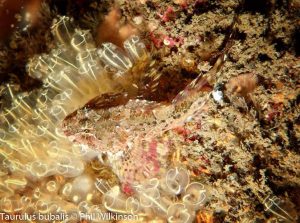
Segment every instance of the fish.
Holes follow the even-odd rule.
[[[106,154],[113,171],[119,178],[124,188],[127,188],[150,177],[154,177],[160,174],[164,169],[170,165],[169,159],[170,155],[174,149],[174,143],[170,134],[192,121],[196,123],[200,121],[202,112],[209,97],[207,93],[202,91],[203,87],[209,84],[218,71],[223,62],[225,57],[221,56],[217,61],[210,71],[205,75],[200,75],[188,85],[170,102],[160,102],[147,100],[136,97],[125,92],[115,93],[108,93],[102,94],[94,98],[81,107],[70,114],[63,120],[62,127],[63,132],[72,142],[83,145],[102,154]]]

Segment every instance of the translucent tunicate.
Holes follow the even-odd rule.
[[[53,116],[59,121],[63,120],[67,114],[67,113],[63,107],[59,105],[53,105],[55,106],[51,107],[50,112],[52,116]]]
[[[72,191],[72,184],[70,183],[66,183],[63,188],[62,191],[62,193],[63,195],[68,197],[68,195],[69,197]]]
[[[57,164],[56,169],[57,173],[61,175],[65,175],[64,176],[68,174],[69,168],[69,166],[64,164]]]
[[[9,167],[11,163],[11,162],[8,158],[8,157],[2,160],[2,166],[5,168],[9,168]]]
[[[32,203],[32,198],[31,198],[27,196],[22,196],[20,200],[21,203],[24,208],[25,208],[31,205]]]
[[[160,196],[159,190],[156,188],[144,188],[138,191],[138,192],[140,196],[140,204],[144,207],[152,207],[156,205],[156,201],[159,200]]]
[[[2,129],[0,129],[0,142],[5,142],[6,136],[6,131]]]
[[[147,181],[141,185],[138,185],[134,187],[137,192],[139,196],[139,202],[142,208],[151,208],[153,209],[160,215],[166,214],[167,210],[167,204],[166,204],[161,200],[161,196],[159,188],[159,181],[156,177]]]
[[[53,192],[57,190],[57,185],[55,181],[49,181],[48,183],[47,181],[46,187],[49,192]]]
[[[85,213],[89,212],[89,207],[90,209],[88,202],[84,201],[83,201],[78,204],[78,208],[80,212]]]
[[[103,203],[105,208],[110,211],[120,213],[126,213],[126,198],[122,196],[122,195],[118,186],[114,186],[113,188],[103,195]]]
[[[71,41],[72,35],[71,30],[74,30],[72,23],[72,19],[68,17],[64,16],[61,17],[59,17],[56,21],[55,19],[54,23],[51,28],[52,30],[53,35],[56,37],[60,44],[69,45],[70,41]]]
[[[49,148],[47,150],[47,154],[49,154],[49,156],[53,158],[57,158],[59,155],[60,149],[57,145],[57,141],[51,141],[49,145]]]
[[[176,168],[168,170],[168,171],[165,176],[165,181],[163,186],[167,193],[171,193],[175,195],[180,194],[189,183],[189,176],[186,169],[176,167]]]
[[[292,208],[290,207],[291,210],[287,210],[284,208],[285,204],[285,202],[277,197],[275,196],[268,196],[264,199],[263,203],[266,208],[266,211],[269,211],[282,220],[290,223],[295,222],[295,220],[291,214],[288,212],[293,212]]]
[[[60,174],[65,176],[66,177],[74,177],[78,176],[82,173],[84,169],[84,165],[82,161],[77,159],[70,160],[72,159],[66,156],[60,156],[62,157],[57,158],[55,165],[56,167],[56,171]]]
[[[48,166],[44,163],[40,161],[33,161],[30,166],[30,167],[29,171],[35,176],[42,177],[46,175],[48,171]]]
[[[97,178],[95,184],[96,188],[103,194],[107,193],[111,188],[110,184],[105,180]]]
[[[43,91],[39,94],[39,95],[37,99],[38,104],[39,103],[38,105],[42,107],[47,106],[48,106],[49,102],[50,104],[52,100],[49,98],[48,94],[49,90],[48,89]]]
[[[101,67],[99,62],[96,60],[95,55],[95,50],[87,50],[80,52],[76,57],[76,58],[79,64],[79,68],[78,71],[80,75],[84,75],[84,77],[88,78],[92,81],[96,81],[99,75],[102,71],[102,67]]]
[[[98,51],[98,54],[101,60],[108,66],[117,70],[117,71],[124,72],[131,68],[133,65],[131,61],[118,47],[111,43],[104,43],[101,50],[100,48]]]
[[[126,209],[128,213],[134,214],[138,214],[141,210],[141,206],[138,200],[132,197],[129,197],[126,201]]]
[[[92,64],[96,63],[97,59],[97,50],[95,49],[87,49],[80,51],[76,56],[76,61],[77,59],[78,63],[83,64],[85,64],[91,62],[94,63]]]
[[[90,193],[93,188],[93,183],[91,177],[87,175],[82,175],[77,177],[76,177],[72,183],[72,195],[78,197],[78,201],[82,201],[83,198],[86,198],[87,194]]]
[[[191,210],[197,210],[202,206],[203,206],[205,202],[207,197],[206,195],[206,191],[204,187],[205,186],[200,183],[196,182],[193,182],[187,186],[185,190],[185,194],[183,198],[182,199],[185,205]]]
[[[41,200],[38,200],[35,205],[36,210],[40,211],[38,212],[43,214],[48,213],[49,209],[49,204]]]
[[[171,205],[168,209],[167,215],[167,219],[169,223],[192,223],[194,218],[189,212],[185,205],[180,203],[178,203]]]
[[[87,42],[91,42],[91,35],[89,31],[85,30],[81,30],[75,29],[75,33],[74,33],[72,38],[71,41],[71,45],[75,50],[81,52],[79,51],[85,50],[88,46],[87,47]]]
[[[134,35],[134,36],[129,37],[124,43],[124,47],[125,49],[132,61],[136,62],[140,60],[146,56],[147,56],[147,53],[146,48],[143,42],[141,42],[139,37]]]
[[[48,209],[48,213],[52,213],[55,214],[59,212],[60,210],[60,208],[57,204],[53,203],[49,205]]]
[[[35,199],[39,199],[41,196],[40,188],[36,187],[38,188],[35,188],[33,195],[34,200]]]
[[[54,69],[56,69],[57,63],[49,57],[45,55],[40,55],[42,56],[36,56],[31,59],[27,65],[27,71],[29,75],[30,76],[36,79],[43,80],[44,80],[48,77],[51,72],[54,72]]]
[[[25,187],[27,184],[27,180],[25,178],[17,177],[9,177],[8,179],[4,180],[4,182],[5,184],[10,186],[11,188],[18,189]]]
[[[9,213],[10,212],[12,211],[12,203],[10,199],[6,198],[2,198],[0,201],[0,206],[1,210],[2,210]]]
[[[22,95],[24,96],[19,95],[16,97],[18,98],[13,101],[14,102],[12,108],[13,109],[15,109],[17,113],[22,113],[23,117],[24,115],[24,111],[27,116],[32,114],[32,107],[31,109],[29,101],[31,100],[28,96]]]
[[[45,120],[43,121],[41,121],[37,127],[38,131],[36,132],[41,135],[41,136],[48,132],[49,130],[50,125],[49,121]]]
[[[19,125],[15,123],[15,124],[10,125],[8,129],[8,132],[11,133],[19,133],[20,129],[20,126]]]

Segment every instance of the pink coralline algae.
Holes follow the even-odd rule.
[[[175,38],[165,35],[159,34],[155,34],[152,32],[151,31],[149,35],[150,39],[156,48],[158,48],[158,49],[164,46],[173,47],[177,45],[182,45],[184,41],[185,40],[181,37]]]
[[[167,22],[173,19],[174,17],[174,10],[173,8],[169,6],[163,14],[158,13],[158,15],[161,19],[163,22]]]

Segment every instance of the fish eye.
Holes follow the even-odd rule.
[[[89,133],[89,130],[88,129],[84,129],[84,130],[85,133]]]

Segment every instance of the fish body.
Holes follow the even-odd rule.
[[[174,149],[176,143],[169,132],[178,132],[178,129],[185,129],[185,124],[189,122],[200,123],[201,115],[209,94],[202,92],[203,88],[217,71],[221,63],[217,61],[216,63],[218,67],[213,67],[203,79],[200,75],[193,81],[182,91],[175,98],[172,102],[166,103],[137,99],[127,93],[103,94],[91,100],[82,107],[66,117],[63,122],[62,128],[65,135],[73,142],[87,146],[91,149],[107,154],[112,169],[116,173],[123,185],[130,185],[158,175],[163,169],[169,165],[170,155]],[[181,135],[186,131],[179,131]]]

